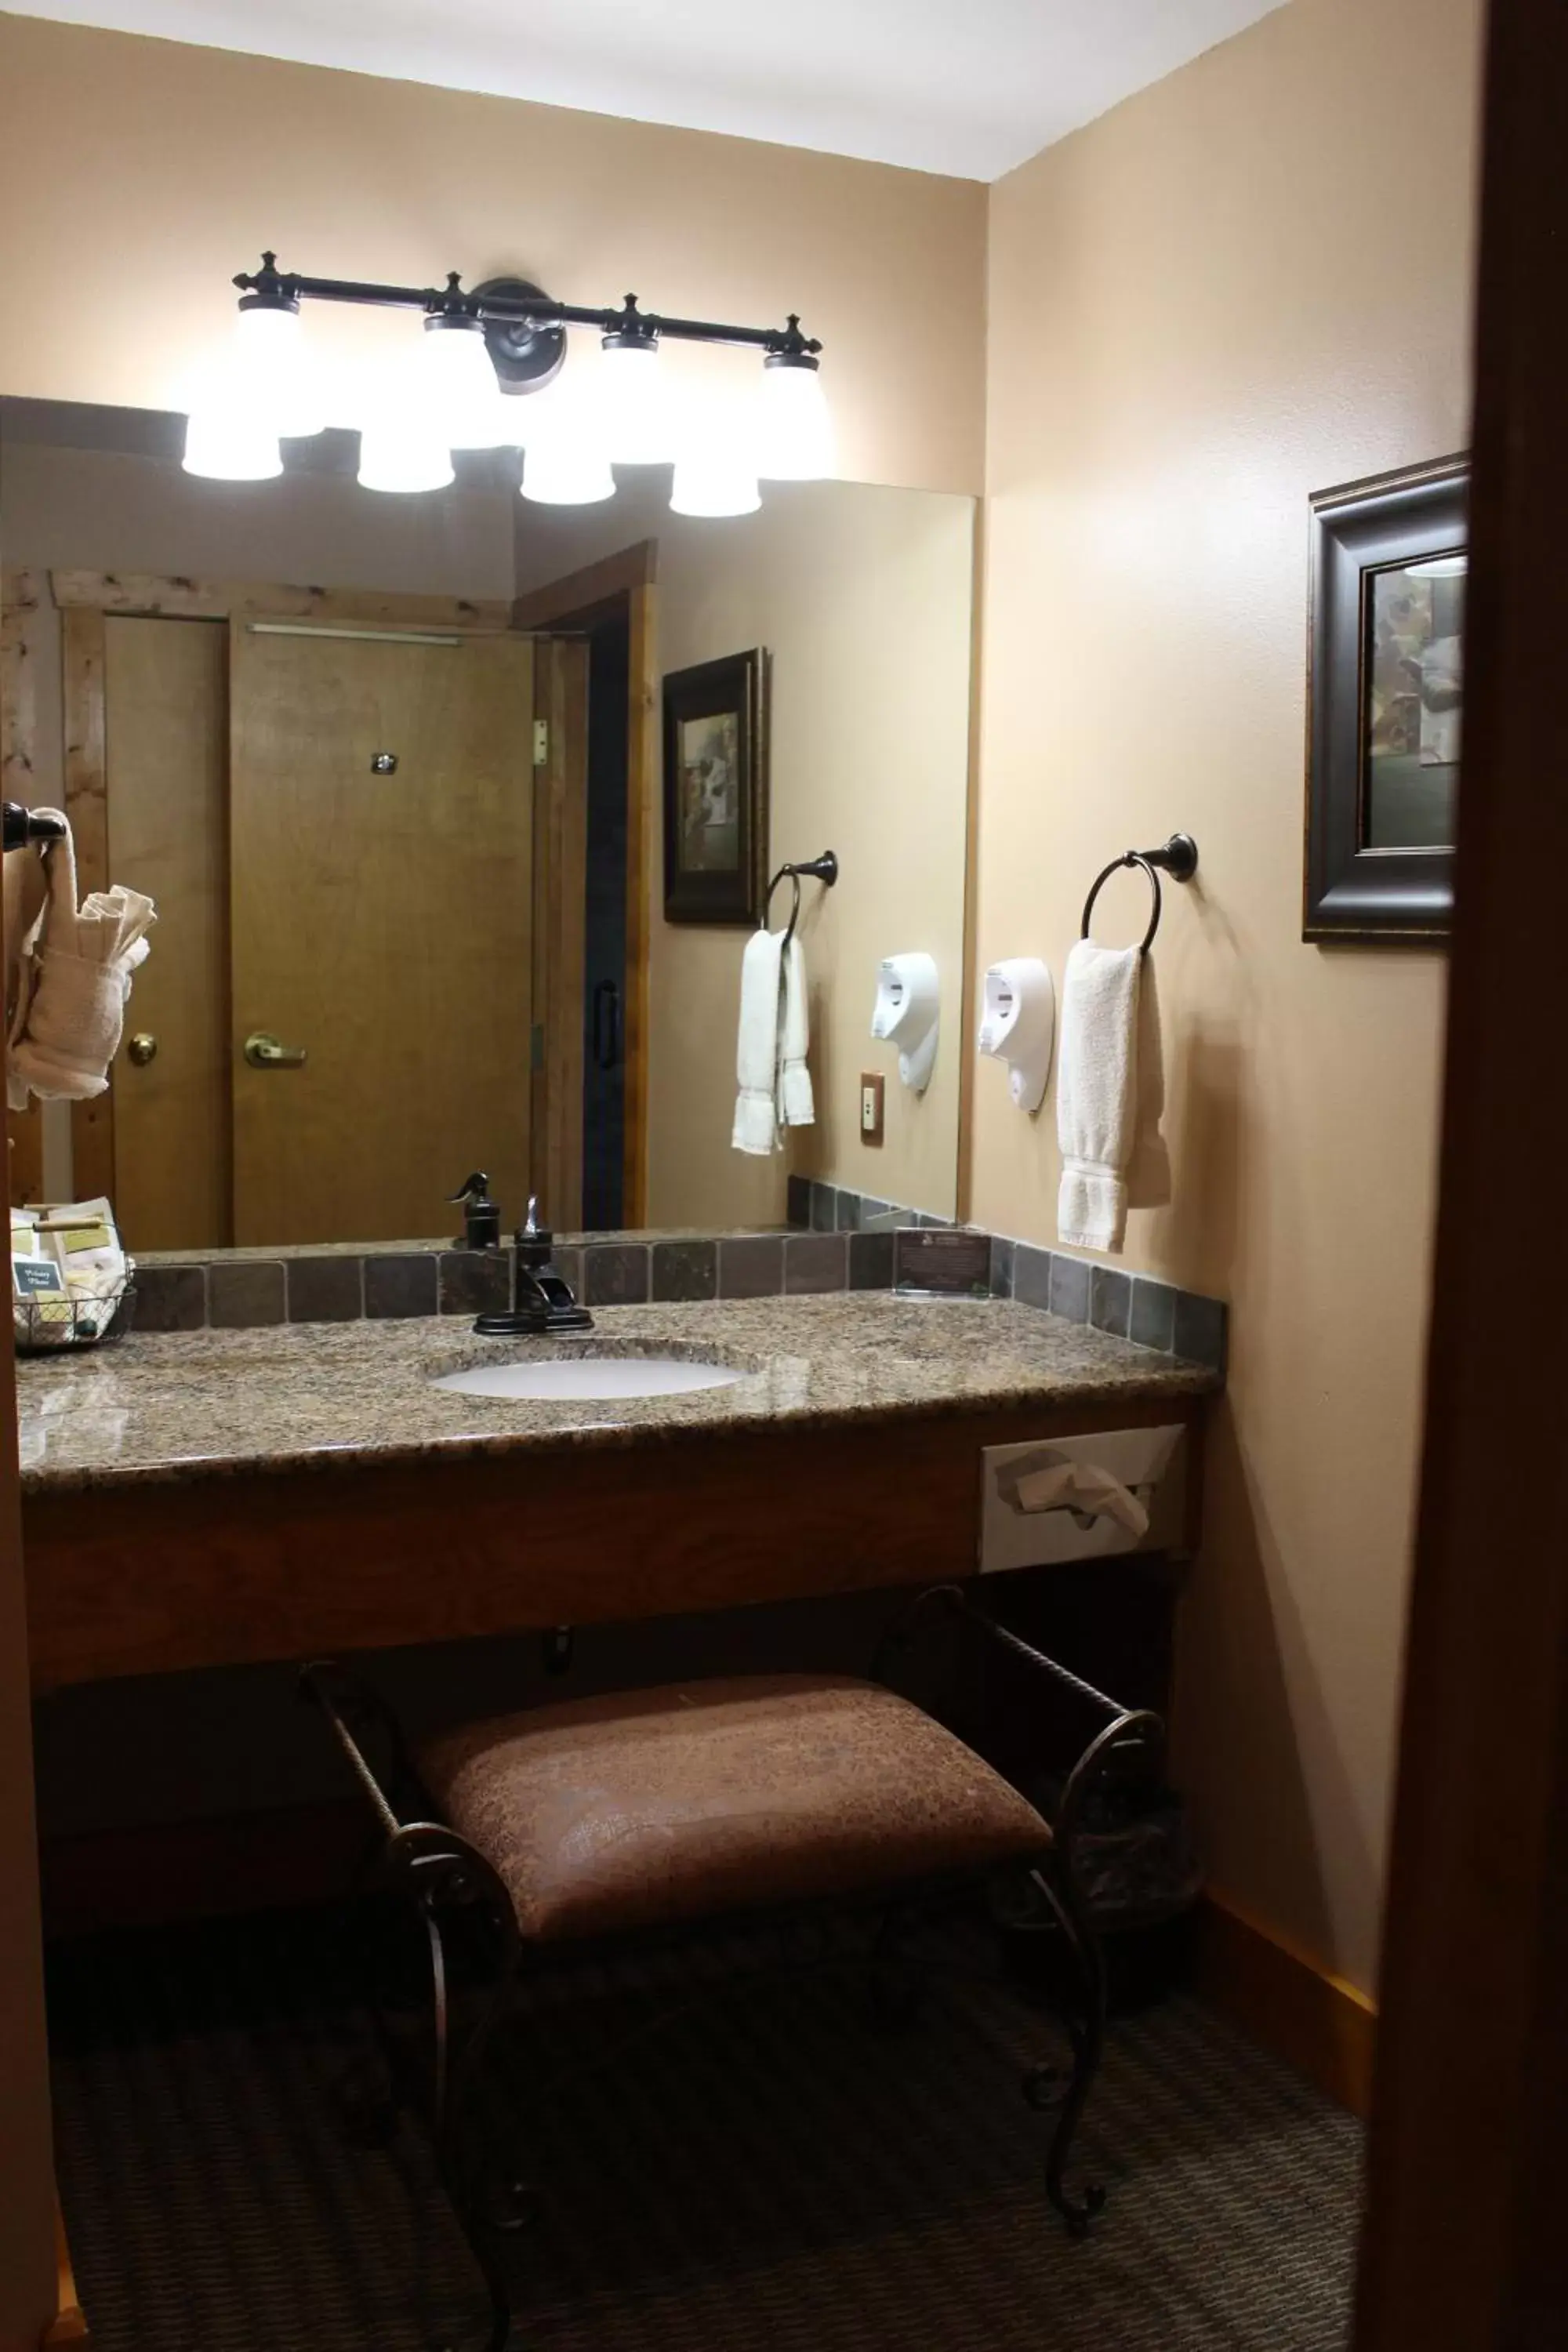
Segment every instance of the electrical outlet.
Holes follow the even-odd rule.
[[[880,1074],[863,1074],[860,1077],[860,1137],[865,1144],[881,1145],[884,1134],[884,1078]]]

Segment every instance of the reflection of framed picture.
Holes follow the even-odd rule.
[[[741,924],[760,921],[767,849],[767,793],[764,697],[766,656],[755,649],[670,674],[663,681],[665,866],[665,912],[667,920]]]
[[[1433,940],[1448,933],[1453,904],[1453,850],[1459,772],[1467,552],[1468,461],[1455,457],[1314,495],[1304,938],[1310,940]]]

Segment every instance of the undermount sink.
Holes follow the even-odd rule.
[[[687,1360],[665,1356],[623,1357],[605,1355],[524,1360],[488,1365],[442,1377],[432,1383],[436,1388],[458,1394],[511,1401],[595,1401],[668,1396],[725,1387],[744,1379],[744,1371],[713,1362]]]

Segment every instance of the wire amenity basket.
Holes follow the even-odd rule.
[[[132,1269],[121,1283],[102,1295],[61,1297],[54,1295],[13,1298],[15,1347],[18,1354],[45,1354],[70,1349],[100,1345],[121,1337],[133,1322],[136,1285]]]

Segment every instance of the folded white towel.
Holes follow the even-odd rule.
[[[738,1097],[731,1141],[735,1150],[763,1157],[782,1147],[781,1128],[814,1124],[815,1113],[812,1082],[806,1063],[809,1037],[805,965],[799,940],[763,929],[752,935],[743,953],[737,1055]]]
[[[776,1141],[781,975],[783,936],[763,929],[751,935],[743,953],[737,1055],[738,1097],[731,1141],[735,1150],[762,1157],[773,1153]]]
[[[802,1126],[815,1124],[814,1092],[806,1058],[809,1047],[809,1027],[804,957],[799,937],[789,940],[783,954],[784,1008],[779,1048],[780,1057],[777,1105],[779,1125]]]
[[[47,894],[33,936],[25,943],[27,957],[9,1036],[8,1097],[13,1108],[24,1107],[29,1092],[45,1098],[88,1099],[107,1090],[109,1066],[120,1044],[132,974],[150,951],[144,934],[156,917],[152,899],[121,886],[90,894],[79,908],[74,844],[68,829],[46,850]]]
[[[1066,1244],[1101,1251],[1119,1252],[1123,1239],[1127,1204],[1126,1171],[1136,1140],[1137,1022],[1142,955],[1138,948],[1107,949],[1081,940],[1069,951],[1064,976],[1058,1049],[1058,1132],[1063,1160],[1058,1205],[1058,1236]]]

